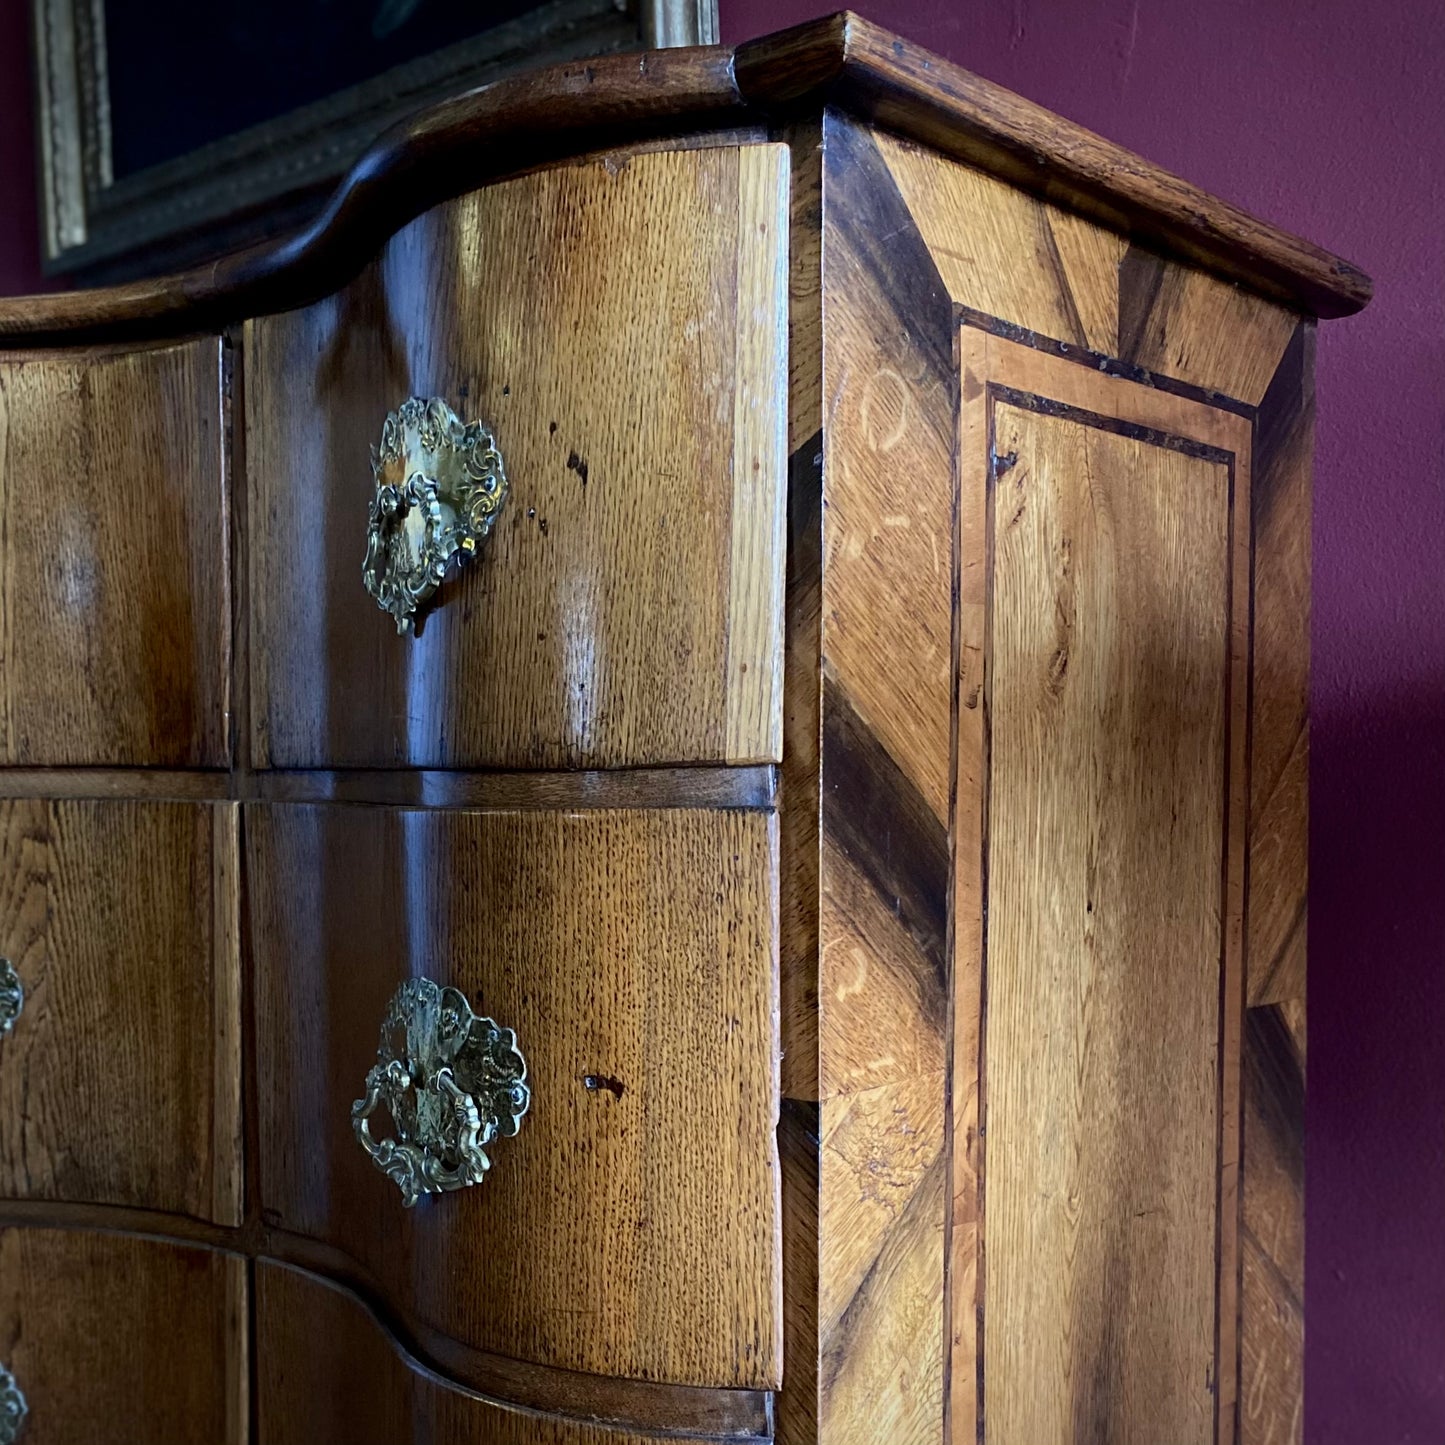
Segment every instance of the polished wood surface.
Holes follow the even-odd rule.
[[[471,772],[416,770],[269,771],[252,774],[244,781],[246,798],[279,802],[332,802],[368,805],[504,809],[708,808],[771,809],[777,794],[776,770],[770,766],[748,767],[733,766],[542,772]]]
[[[821,582],[821,819],[818,984],[820,1193],[819,1236],[820,1437],[827,1443],[936,1438],[943,1424],[947,1098],[947,839],[951,757],[954,388],[948,300],[927,257],[894,233],[857,127],[831,115],[824,124],[823,314],[824,318]]]
[[[431,207],[506,175],[596,150],[630,146],[651,138],[684,136],[716,126],[732,128],[747,119],[739,104],[728,50],[706,48],[596,57],[509,77],[418,113],[380,138],[343,179],[322,215],[304,231],[169,277],[0,302],[0,343],[141,337],[220,328],[255,315],[310,304],[352,278],[396,231]]]
[[[473,1346],[565,1368],[701,1385],[773,1388],[779,1380],[775,821],[761,812],[447,813],[258,805],[246,808],[249,925],[256,998],[257,1187],[263,1220],[346,1251],[395,1313]],[[499,1143],[486,1184],[410,1209],[352,1138],[349,1103],[360,1096],[388,1000],[400,981],[417,972],[453,983],[516,1035],[527,1059],[534,1103],[517,1138]]]
[[[951,752],[953,436],[952,313],[927,254],[908,244],[908,216],[881,209],[864,137],[845,119],[830,116],[805,151],[812,176],[798,158],[795,224],[806,239],[792,285],[822,298],[798,302],[792,405],[803,410],[794,455],[789,597],[789,712],[782,799],[788,850],[784,921],[784,1108],[780,1135],[785,1177],[786,1363],[777,1434],[785,1442],[937,1438],[944,1424],[945,1199],[947,1175],[947,826]]]
[[[955,304],[1038,335],[1124,364],[1154,385],[1164,378],[1254,406],[1258,404],[1298,323],[1298,314],[1214,277],[1131,244],[1126,236],[1018,189],[985,171],[879,133],[876,143]],[[1021,255],[1038,257],[1036,264],[1019,265]]]
[[[439,209],[396,236],[377,263],[332,302],[249,325],[246,334],[253,762],[259,766],[595,767],[666,763],[775,761],[780,752],[784,315],[786,153],[778,146],[659,153],[532,174]],[[419,637],[401,637],[363,590],[358,574],[372,484],[368,452],[387,413],[409,395],[439,395],[495,427],[512,490],[483,553],[442,591]]]
[[[15,1377],[30,1410],[19,1437],[29,1445],[153,1445],[162,1441],[245,1445],[248,1404],[246,1264],[240,1257],[203,1248],[82,1231],[0,1228],[0,1359]]]
[[[1248,940],[1249,1002],[1253,1006],[1304,999],[1308,866],[1308,692],[1309,678],[1311,487],[1314,429],[1314,328],[1301,322],[1261,405],[1256,425],[1258,458],[1254,494],[1254,659],[1251,746],[1250,914]]]
[[[466,98],[387,143],[310,238],[169,289],[0,307],[32,340],[245,322],[225,336],[130,352],[37,350],[0,357],[0,928],[29,996],[0,1053],[0,1264],[42,1237],[116,1241],[61,1269],[47,1320],[134,1287],[151,1332],[176,1325],[172,1253],[229,1263],[178,1319],[192,1349],[228,1340],[210,1380],[231,1413],[193,1438],[236,1438],[245,1419],[239,1327],[255,1332],[260,1439],[765,1440],[800,1445],[944,1439],[957,1445],[1299,1445],[1301,1424],[1309,488],[1314,320],[1363,302],[1364,279],[996,90],[846,16],[726,53],[612,62]],[[454,982],[521,1037],[535,1102],[483,1185],[406,1209],[350,1128],[390,994],[415,973]],[[419,638],[398,638],[359,584],[370,458],[382,415],[415,391],[496,425],[514,491],[483,557],[444,586]],[[30,476],[52,478],[69,511],[26,510]],[[65,460],[78,438],[100,456],[94,488]],[[604,128],[574,157],[580,115]]]
[[[0,692],[0,765],[110,765],[215,766],[227,762],[229,608],[226,565],[226,503],[221,484],[219,343],[211,339],[150,351],[34,356],[0,353]]]
[[[532,809],[692,807],[773,808],[778,796],[778,770],[771,765],[666,767],[643,769],[552,771],[350,770],[186,771],[155,769],[0,769],[0,798],[315,802],[448,808],[525,808]]]
[[[309,1445],[321,1441],[346,1441],[348,1445],[466,1445],[483,1440],[489,1445],[628,1445],[658,1438],[550,1414],[517,1409],[455,1387],[406,1357],[357,1299],[315,1276],[261,1261],[256,1270],[258,1345],[257,1445]],[[668,1432],[666,1438],[683,1442],[725,1439],[744,1443],[768,1438],[752,1430],[715,1434],[685,1429]]]
[[[12,961],[24,986],[25,1002],[13,1029],[0,1043],[0,1195],[14,1198],[101,1202],[162,1209],[220,1223],[240,1222],[240,979],[237,931],[237,806],[169,802],[0,800],[0,953]]]
[[[996,175],[1009,183],[1134,237],[1145,245],[1321,318],[1351,314],[1369,301],[1371,282],[1359,269],[1301,239],[1271,227],[1090,132],[846,12],[728,50],[716,48],[598,57],[504,79],[429,110],[384,135],[343,180],[322,216],[300,233],[171,277],[102,289],[0,301],[0,342],[129,337],[192,331],[313,302],[353,277],[386,239],[426,209],[504,175],[590,151],[708,130],[783,121],[832,106]]]
[[[1311,474],[1314,424],[1314,327],[1302,321],[1258,410],[1254,490],[1254,660],[1251,722],[1250,897],[1246,953],[1249,1003],[1245,1032],[1241,1335],[1241,1445],[1298,1445],[1303,1440],[1305,983],[1308,868],[1308,709]]]
[[[1303,1001],[1296,1004],[1255,1006],[1246,1013],[1244,1040],[1243,1196],[1241,1214],[1241,1300],[1240,1445],[1299,1445],[1304,1437],[1304,1291],[1305,1277],[1304,1160],[1305,1052]]]
[[[822,130],[809,120],[787,133],[792,152],[789,374],[789,492],[785,608],[784,754],[780,774],[780,924],[780,975],[781,1099],[778,1135],[782,1181],[784,1373],[776,1404],[776,1436],[783,1441],[816,1441],[821,1396],[817,1302],[820,1266],[818,1232],[821,1166],[818,1094],[819,771],[821,581],[822,359]]]

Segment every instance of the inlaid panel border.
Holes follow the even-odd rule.
[[[1196,399],[1142,386],[1118,387],[1126,378],[1074,363],[1082,358],[1016,342],[959,314],[960,438],[959,442],[960,548],[959,795],[955,800],[955,1042],[953,1068],[954,1200],[949,1238],[952,1344],[975,1368],[950,1372],[951,1439],[964,1439],[962,1420],[972,1418],[980,1445],[987,1440],[984,1401],[987,961],[986,932],[988,800],[991,742],[987,681],[991,672],[994,483],[1014,462],[996,453],[994,418],[1000,403],[1061,418],[1211,462],[1226,469],[1227,541],[1223,831],[1216,1130],[1219,1187],[1215,1203],[1215,1440],[1223,1445],[1238,1439],[1237,1398],[1240,1340],[1236,1324],[1240,1286],[1240,1031],[1243,1007],[1244,828],[1248,795],[1248,685],[1250,654],[1248,485],[1252,421]],[[972,753],[981,761],[975,776],[965,761]],[[977,875],[970,880],[969,859],[977,856]],[[1003,374],[1021,381],[1020,386],[993,379]],[[985,509],[980,537],[977,498]]]

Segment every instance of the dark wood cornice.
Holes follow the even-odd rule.
[[[342,286],[400,226],[432,206],[505,175],[611,147],[777,121],[829,105],[962,160],[1308,314],[1329,318],[1357,312],[1370,298],[1371,282],[1359,269],[1311,244],[1265,224],[1084,129],[846,12],[728,50],[719,47],[616,55],[555,66],[501,80],[420,113],[381,138],[343,180],[324,212],[302,232],[173,276],[102,289],[0,300],[0,344],[29,345],[152,338],[217,329],[250,315],[306,304]]]

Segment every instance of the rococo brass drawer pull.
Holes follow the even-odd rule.
[[[18,1440],[28,1409],[24,1396],[11,1373],[4,1365],[0,1365],[0,1445],[11,1445]]]
[[[0,1038],[10,1032],[22,1011],[24,1000],[23,985],[18,973],[9,959],[0,957]]]
[[[477,421],[465,425],[443,400],[412,397],[384,420],[380,446],[371,449],[375,492],[369,509],[367,547],[363,570],[364,585],[380,607],[395,619],[399,634],[412,631],[419,612],[437,590],[454,560],[461,565],[475,554],[493,526],[508,490],[503,461],[490,428]]]
[[[481,1182],[492,1163],[484,1149],[496,1138],[515,1135],[531,1101],[524,1060],[512,1031],[473,1013],[463,993],[421,977],[405,981],[392,999],[382,1026],[377,1061],[367,1073],[365,1096],[352,1104],[355,1137],[380,1169],[398,1185],[408,1208],[423,1194],[461,1189]],[[397,1138],[376,1140],[370,1132],[370,1117],[382,1103],[392,1119]]]

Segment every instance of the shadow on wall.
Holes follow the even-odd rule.
[[[1307,1190],[1310,1246],[1307,1261],[1307,1329],[1329,1337],[1306,1362],[1312,1445],[1445,1442],[1442,1364],[1445,1360],[1445,1294],[1440,1257],[1445,1186],[1445,1054],[1439,1042],[1445,1018],[1445,684],[1445,650],[1436,650],[1432,678],[1385,698],[1358,696],[1358,710],[1317,705],[1310,738],[1316,802],[1311,833],[1310,955],[1313,996],[1308,1083]],[[1336,1355],[1340,1308],[1373,1328],[1355,1328],[1348,1367]],[[1348,1374],[1348,1418],[1329,1378],[1337,1369]]]

